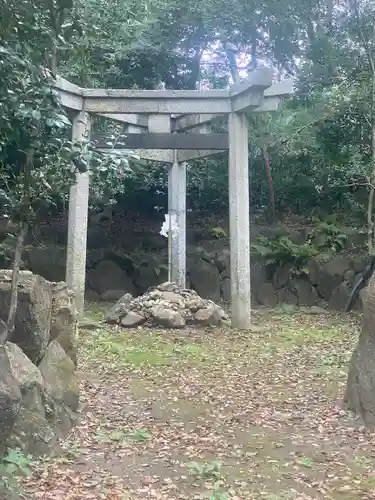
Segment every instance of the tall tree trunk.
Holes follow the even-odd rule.
[[[25,238],[27,233],[27,224],[21,221],[19,225],[19,230],[15,250],[14,259],[12,269],[12,279],[10,297],[10,302],[7,321],[7,337],[5,340],[11,341],[13,335],[15,327],[15,323],[18,301],[18,288],[20,269],[22,256],[24,245]]]
[[[271,162],[269,153],[266,145],[262,145],[262,153],[264,161],[266,175],[268,187],[269,207],[269,212],[271,217],[270,218],[274,224],[276,217],[275,194],[271,168]]]
[[[31,172],[33,165],[33,151],[28,151],[26,154],[25,163],[23,167],[23,193],[20,211],[20,216],[19,229],[16,244],[12,270],[12,279],[10,295],[10,301],[7,322],[7,332],[5,341],[7,340],[11,340],[14,332],[18,301],[18,288],[20,269],[25,239],[28,228],[30,205],[30,182]]]

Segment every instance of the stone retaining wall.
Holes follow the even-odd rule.
[[[94,301],[114,302],[126,293],[138,296],[146,292],[148,288],[167,281],[167,240],[159,235],[159,227],[142,231],[127,227],[126,220],[119,227],[111,225],[106,229],[96,225],[89,227],[87,266],[86,299]],[[339,309],[343,308],[353,287],[360,278],[369,261],[363,249],[365,234],[356,228],[344,227],[339,230],[346,235],[344,251],[326,261],[322,254],[302,267],[309,272],[301,273],[288,262],[279,266],[267,265],[254,254],[251,259],[251,278],[253,302],[270,306],[283,303],[307,306],[317,304]],[[217,301],[230,299],[230,260],[227,238],[214,238],[203,231],[190,229],[187,234],[187,285],[196,290],[201,297]],[[25,268],[51,281],[62,281],[65,276],[66,246],[51,242],[27,247],[24,253]],[[262,226],[251,223],[251,241],[255,243],[260,235],[271,238],[282,230],[295,245],[304,244],[314,230],[313,226],[304,225],[289,227],[276,227]],[[317,245],[324,243],[324,234],[315,234]],[[57,232],[52,227],[49,239]]]
[[[351,291],[362,275],[370,259],[361,252],[349,250],[326,261],[320,256],[309,261],[303,266],[304,272],[301,272],[290,263],[279,265],[266,265],[264,261],[255,255],[251,256],[251,282],[253,302],[272,307],[282,303],[304,306],[319,305],[339,310],[343,309]],[[137,296],[146,292],[148,288],[167,281],[167,255],[165,251],[129,253],[96,249],[88,251],[86,294],[86,300],[114,302],[127,293]],[[200,245],[187,247],[187,286],[193,288],[201,297],[217,301],[230,301],[230,253],[226,243],[219,241],[205,241]],[[25,261],[30,269],[50,279],[57,279],[63,276],[65,265],[65,248],[55,246],[42,248],[28,248]],[[357,300],[355,307],[360,307]]]

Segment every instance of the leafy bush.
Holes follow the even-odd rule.
[[[274,264],[281,265],[287,263],[293,263],[298,269],[309,259],[317,255],[318,251],[311,243],[307,242],[300,244],[295,244],[288,236],[282,235],[283,236],[277,235],[272,238],[268,238],[264,236],[259,236],[256,241],[251,247],[255,254],[263,258],[267,264]]]
[[[321,221],[319,221],[311,236],[312,243],[321,251],[331,251],[335,253],[344,249],[347,239],[347,235],[342,232],[340,228],[333,223]]]
[[[20,448],[9,448],[5,456],[0,459],[0,488],[4,488],[5,491],[14,492],[20,492],[21,486],[17,476],[24,476],[28,477],[32,475],[33,457],[30,455],[25,455]]]
[[[12,448],[7,450],[7,454],[4,456],[0,462],[0,475],[9,476],[17,475],[30,476],[32,475],[32,471],[31,467],[33,462],[32,455],[24,455],[19,448]]]

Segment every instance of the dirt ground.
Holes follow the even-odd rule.
[[[64,444],[65,454],[59,458],[42,460],[34,467],[34,475],[24,481],[26,490],[37,499],[54,500],[106,499],[111,500],[140,499],[283,500],[375,500],[375,436],[368,434],[358,421],[342,409],[341,403],[349,358],[358,333],[358,322],[355,316],[328,314],[309,315],[292,312],[259,310],[254,312],[252,331],[243,333],[215,328],[203,331],[122,330],[106,327],[83,331],[81,335],[80,374],[82,378],[82,419]],[[91,310],[91,317],[100,318],[100,312]]]

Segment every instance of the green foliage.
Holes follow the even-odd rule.
[[[320,251],[324,251],[327,250],[336,253],[342,250],[345,246],[346,242],[348,238],[346,234],[342,232],[340,228],[333,223],[319,221],[313,231],[312,235],[310,235],[311,240]]]
[[[222,483],[221,481],[216,481],[214,485],[214,489],[209,498],[209,500],[230,500],[230,494],[223,488]]]
[[[137,442],[142,442],[150,440],[152,436],[148,430],[144,429],[137,429],[130,432],[125,430],[121,430],[111,431],[113,432],[107,432],[99,430],[96,436],[96,439],[101,442],[107,443],[114,442],[119,442],[123,441],[127,439],[131,439]]]
[[[312,218],[316,224],[305,242],[301,244],[294,243],[288,235],[276,233],[271,237],[259,236],[251,248],[254,254],[264,259],[266,264],[271,264],[282,265],[286,263],[294,264],[296,273],[308,273],[308,270],[303,267],[306,262],[311,258],[321,255],[333,256],[344,249],[348,237],[336,224],[329,222],[322,221],[317,218]]]
[[[228,237],[224,229],[220,227],[215,227],[211,229],[211,235],[216,239],[225,239]]]
[[[151,437],[151,433],[148,430],[144,429],[138,429],[129,434],[129,435],[134,441],[141,442],[150,440],[152,436]]]
[[[200,478],[205,479],[215,479],[217,480],[221,478],[221,463],[217,461],[214,461],[202,464],[194,461],[187,464],[186,466],[189,472],[195,475]]]
[[[0,485],[2,480],[5,485],[14,486],[11,482],[15,477],[20,475],[28,477],[32,475],[33,457],[30,455],[26,455],[18,448],[9,448],[6,454],[0,461]]]
[[[270,239],[264,236],[259,236],[254,244],[252,244],[252,249],[255,254],[263,258],[266,264],[274,264],[281,265],[285,263],[293,263],[298,269],[309,259],[317,255],[318,251],[310,243],[306,242],[302,244],[295,244],[288,236],[282,235],[276,235]]]

